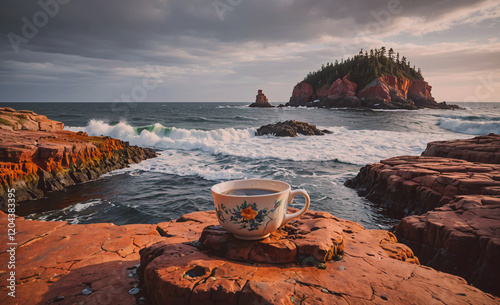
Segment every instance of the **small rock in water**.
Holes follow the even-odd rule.
[[[136,287],[133,288],[129,290],[129,294],[134,295],[138,293],[139,293],[140,289]]]
[[[81,291],[82,295],[90,295],[94,292],[90,289],[92,288],[87,288]]]
[[[54,302],[58,302],[64,300],[65,298],[65,296],[61,295],[57,296],[56,296],[54,300]]]
[[[128,275],[128,277],[132,277],[135,275],[131,272],[129,272]]]

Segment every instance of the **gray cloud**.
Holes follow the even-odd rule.
[[[22,36],[23,16],[30,20],[42,9],[36,1],[0,0],[2,8],[0,12],[0,101],[22,100],[27,101],[80,101],[85,100],[112,101],[115,96],[141,80],[148,64],[160,66],[165,73],[165,82],[148,97],[152,100],[227,101],[250,101],[258,87],[267,86],[271,101],[285,102],[294,84],[310,70],[318,68],[321,64],[354,53],[360,48],[378,47],[383,44],[394,46],[414,57],[416,62],[432,74],[438,69],[455,73],[457,64],[462,58],[471,59],[477,54],[485,53],[484,47],[496,42],[483,42],[497,36],[499,4],[491,0],[420,1],[402,0],[351,1],[303,0],[243,0],[221,19],[211,0],[146,0],[142,1],[126,0],[90,1],[72,0],[67,4],[59,6],[59,12],[47,22],[29,42],[19,44],[20,53],[15,53],[8,38],[9,32]],[[414,49],[428,48],[430,54],[441,45],[429,38],[436,33],[442,33],[457,43],[447,46],[453,55],[448,61],[436,60],[436,55],[423,56]],[[473,71],[497,69],[497,50],[465,69]],[[473,39],[460,37],[459,26],[470,28],[478,34]],[[224,97],[207,93],[225,91]]]

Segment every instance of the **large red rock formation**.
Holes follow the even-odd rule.
[[[500,295],[500,289],[494,283],[500,282],[500,240],[498,234],[500,230],[500,161],[498,153],[500,148],[500,135],[492,134],[488,136],[480,136],[473,139],[430,143],[423,156],[406,156],[393,158],[363,167],[357,177],[346,182],[347,186],[357,188],[360,195],[393,211],[408,214],[427,214],[404,218],[396,230],[397,235],[414,250],[423,263],[444,271],[463,276],[471,283],[487,291]]]
[[[305,82],[301,82],[294,87],[292,95],[288,104],[286,105],[295,106],[305,106],[309,103],[311,103],[316,99],[316,95],[313,88],[310,84]]]
[[[8,189],[14,188],[16,192],[16,200],[20,201],[41,198],[46,192],[51,191],[61,190],[70,185],[95,179],[104,173],[156,156],[152,150],[131,146],[126,142],[106,137],[91,137],[82,132],[76,133],[62,130],[63,124],[32,113],[25,117],[26,112],[4,111],[1,114],[0,127],[0,207],[4,210],[7,197]],[[36,130],[35,121],[39,124]]]
[[[385,75],[375,79],[363,88],[357,88],[356,84],[350,80],[350,76],[348,75],[343,78],[335,80],[332,84],[325,84],[315,92],[313,88],[310,84],[303,82],[298,84],[294,89],[290,101],[287,105],[292,106],[314,106],[330,108],[343,107],[362,107],[386,109],[409,109],[428,108],[451,109],[456,109],[459,107],[442,103],[437,103],[432,96],[431,91],[432,87],[426,82],[422,80],[410,80],[403,77],[398,77],[391,75]],[[319,100],[315,104],[312,103],[315,99]]]
[[[344,78],[340,79],[340,78],[335,81],[329,87],[327,83],[318,91],[317,98],[322,106],[327,108],[342,107],[362,107],[360,99],[356,95],[357,85],[350,80],[350,75],[346,75]]]
[[[326,84],[319,90],[317,95],[318,99],[326,99],[328,98],[333,99],[341,97],[356,96],[356,92],[357,86],[355,83],[350,80],[350,74],[341,79],[340,78],[335,81],[330,85]]]

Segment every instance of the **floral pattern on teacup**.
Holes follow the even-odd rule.
[[[233,209],[229,209],[222,203],[216,210],[216,214],[220,222],[225,222],[230,221],[236,225],[240,225],[239,229],[242,230],[255,231],[261,229],[262,226],[264,226],[264,230],[268,227],[269,222],[273,220],[270,215],[270,214],[274,213],[277,208],[281,206],[283,200],[277,200],[274,204],[274,208],[269,210],[269,208],[259,209],[256,203],[250,204],[245,201],[240,205]]]

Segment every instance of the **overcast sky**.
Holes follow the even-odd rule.
[[[385,47],[393,48],[422,70],[425,78],[433,87],[433,93],[438,101],[500,101],[500,2],[496,0],[369,0],[334,1],[330,0],[62,0],[0,0],[0,102],[36,102],[40,101],[75,102],[93,101],[112,102],[124,95],[133,95],[134,99],[155,102],[253,102],[258,89],[263,89],[272,104],[287,102],[294,86],[310,71],[318,69],[322,64],[351,56],[361,49]]]

